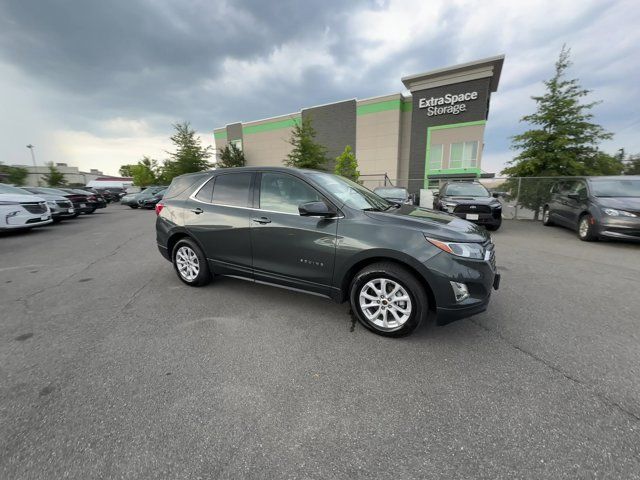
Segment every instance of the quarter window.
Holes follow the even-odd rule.
[[[204,202],[210,203],[212,199],[213,188],[215,180],[211,179],[200,189],[196,196],[196,200],[197,199]]]
[[[212,203],[232,206],[249,207],[249,195],[252,173],[230,173],[220,175],[215,178],[215,182],[213,186],[213,190]]]
[[[261,178],[260,187],[260,209],[278,212],[299,214],[298,207],[304,203],[323,200],[319,194],[312,188],[302,181],[290,175],[274,173],[263,173]]]

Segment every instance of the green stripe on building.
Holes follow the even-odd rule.
[[[273,121],[256,125],[243,126],[243,135],[266,132],[286,128],[291,128],[299,122],[299,117],[295,117],[282,120]]]
[[[373,113],[377,113],[385,111],[394,110],[400,110],[401,106],[401,103],[399,99],[394,99],[375,103],[371,103],[357,106],[357,115],[364,115]]]
[[[401,104],[401,111],[404,112],[411,112],[412,110],[412,101],[403,101]]]
[[[225,139],[226,141],[227,135],[226,131],[221,131],[219,132],[214,132],[214,138],[217,139]]]

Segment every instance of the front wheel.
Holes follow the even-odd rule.
[[[581,216],[578,225],[578,236],[580,240],[585,241],[597,241],[597,236],[595,232],[595,220],[591,214],[585,214]]]
[[[502,221],[498,221],[500,222],[494,224],[490,224],[486,225],[486,229],[490,231],[497,231],[501,226]]]
[[[210,282],[211,276],[206,258],[197,244],[189,238],[181,239],[175,246],[172,255],[174,267],[181,281],[191,286],[203,286]]]
[[[350,301],[352,310],[361,324],[370,330],[380,335],[392,337],[400,337],[412,333],[426,317],[428,309],[428,301],[426,293],[423,287],[413,274],[400,265],[388,262],[381,262],[365,267],[353,279],[350,289]]]

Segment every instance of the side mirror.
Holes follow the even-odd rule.
[[[440,196],[440,193],[438,192],[433,192],[433,197],[436,198]]]
[[[499,198],[500,196],[501,195],[497,192],[493,192],[492,195],[493,198]]]
[[[328,217],[333,216],[335,212],[330,209],[327,204],[321,201],[313,201],[315,202],[310,202],[299,205],[298,209],[301,216],[322,217]]]

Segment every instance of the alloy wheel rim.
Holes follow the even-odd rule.
[[[403,286],[396,282],[387,278],[377,278],[369,281],[361,288],[359,295],[359,306],[366,319],[377,329],[387,331],[392,331],[400,329],[410,318],[412,311],[412,304],[411,299],[407,291]]]
[[[549,210],[547,209],[545,209],[543,213],[543,220],[544,222],[548,222],[549,218]]]
[[[588,219],[589,218],[585,217],[581,220],[579,228],[579,233],[582,238],[586,237],[588,232],[589,227],[588,223]]]
[[[200,271],[198,258],[195,252],[189,246],[181,246],[176,253],[176,264],[180,275],[184,279],[190,282],[196,279]]]

